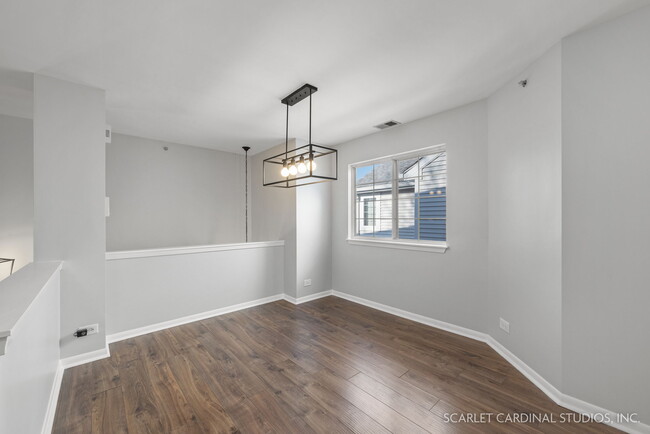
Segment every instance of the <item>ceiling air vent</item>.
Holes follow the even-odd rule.
[[[400,124],[402,123],[394,120],[390,120],[390,121],[385,122],[378,125],[374,126],[374,128],[383,129],[381,130],[386,129]]]

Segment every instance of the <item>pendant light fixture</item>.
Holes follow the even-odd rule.
[[[285,143],[285,152],[263,160],[263,185],[284,188],[289,188],[336,180],[338,176],[338,157],[337,150],[312,143],[312,95],[319,89],[309,84],[305,84],[280,101],[286,105]],[[306,98],[309,98],[309,144],[289,150],[289,108]]]

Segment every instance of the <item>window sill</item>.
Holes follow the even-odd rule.
[[[411,242],[391,240],[385,240],[353,238],[348,238],[347,240],[348,244],[355,245],[389,248],[408,250],[421,251],[444,254],[448,247],[447,242],[419,242],[415,241]]]

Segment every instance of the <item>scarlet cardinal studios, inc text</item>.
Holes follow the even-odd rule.
[[[639,423],[638,416],[636,413],[629,413],[625,414],[621,413],[614,414],[606,413],[581,414],[570,412],[556,414],[548,413],[491,413],[445,413],[443,416],[445,423],[459,423],[488,424],[493,422],[500,423],[520,423],[527,424],[531,423],[535,424],[540,423],[584,423],[593,422],[609,424],[614,423]]]

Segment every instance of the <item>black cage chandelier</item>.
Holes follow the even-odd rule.
[[[338,176],[338,157],[337,150],[312,143],[311,137],[312,127],[312,95],[319,89],[309,84],[305,84],[280,101],[286,105],[285,152],[263,160],[263,185],[284,188],[289,188],[336,180]],[[309,97],[309,144],[290,150],[288,148],[288,131],[289,107]]]

